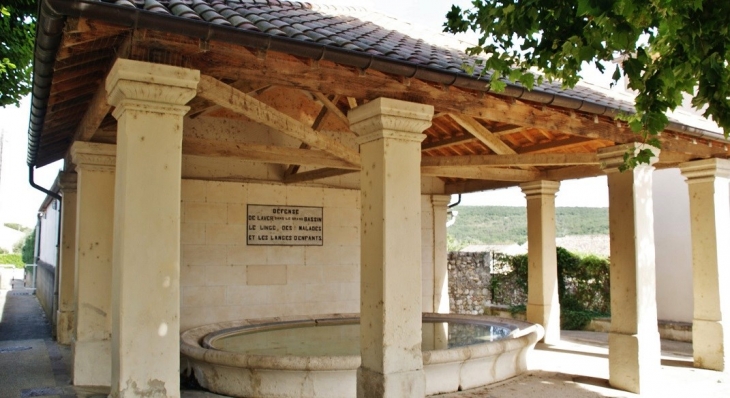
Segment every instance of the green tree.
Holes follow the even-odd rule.
[[[35,233],[31,231],[26,238],[24,244],[22,248],[22,259],[23,263],[28,264],[35,264]]]
[[[642,134],[646,143],[658,146],[657,134],[669,123],[665,113],[682,104],[684,92],[693,97],[692,104],[699,109],[706,105],[704,116],[712,119],[728,133],[730,128],[730,0],[474,0],[472,8],[465,10],[453,5],[446,17],[445,31],[454,33],[474,31],[481,35],[477,45],[466,50],[473,55],[482,55],[481,63],[485,70],[492,71],[491,86],[495,91],[503,90],[506,84],[499,78],[506,77],[531,89],[544,78],[530,73],[530,68],[538,68],[548,80],[559,79],[565,87],[573,87],[580,78],[580,71],[584,63],[593,63],[598,70],[604,72],[603,62],[619,61],[612,76],[615,83],[624,75],[630,80],[628,86],[638,92],[635,102],[636,114],[624,116],[633,131]],[[638,155],[636,161],[647,163],[651,152]]]
[[[4,0],[0,8],[0,108],[11,104],[17,105],[21,98],[29,93],[31,89],[31,80],[37,7],[34,0]]]

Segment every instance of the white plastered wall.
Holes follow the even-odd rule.
[[[59,202],[58,200],[53,200],[41,215],[41,225],[39,237],[40,241],[40,246],[38,255],[40,261],[53,266],[57,266],[58,242],[58,227],[60,223]]]
[[[678,168],[673,168],[654,171],[653,195],[654,201],[654,218],[657,284],[656,288],[658,319],[667,321],[692,322],[693,315],[692,260],[690,228],[688,187]]]
[[[205,324],[247,318],[330,313],[359,312],[360,212],[360,192],[356,190],[307,186],[288,186],[276,184],[223,182],[186,179],[182,181],[181,270],[181,330]],[[324,246],[246,246],[246,210],[247,204],[256,204],[323,207]],[[429,195],[422,195],[422,269],[423,311],[433,311],[433,211]]]

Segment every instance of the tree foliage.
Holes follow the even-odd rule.
[[[25,239],[24,244],[21,251],[22,257],[22,261],[26,264],[35,264],[35,232],[29,233]]]
[[[17,105],[21,98],[29,93],[31,89],[31,80],[34,45],[35,25],[37,8],[35,0],[9,0],[0,5],[0,108],[12,104]]]
[[[481,35],[478,44],[466,51],[473,55],[481,55],[485,70],[493,71],[491,86],[497,92],[506,86],[499,78],[506,77],[531,89],[535,83],[542,83],[543,77],[532,73],[529,68],[538,68],[548,80],[559,79],[565,87],[573,87],[579,80],[581,67],[586,63],[592,63],[603,73],[605,68],[601,62],[619,61],[612,73],[614,83],[624,76],[628,78],[628,87],[638,92],[635,102],[636,114],[624,116],[633,131],[642,134],[646,142],[658,146],[654,135],[669,123],[665,112],[683,104],[683,92],[693,97],[692,105],[699,109],[705,106],[704,116],[712,119],[728,133],[730,129],[730,1],[721,0],[474,0],[472,8],[466,10],[454,5],[446,17],[445,31],[454,33],[474,31]]]

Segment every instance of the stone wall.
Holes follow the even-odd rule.
[[[491,276],[490,262],[491,252],[449,252],[448,258],[450,312],[460,314],[483,314],[486,305],[491,303],[491,293],[489,287]]]

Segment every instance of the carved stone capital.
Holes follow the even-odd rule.
[[[688,184],[707,182],[710,182],[718,178],[730,179],[730,160],[713,158],[683,163],[679,165],[682,175],[686,177]]]
[[[433,207],[442,207],[444,208],[448,206],[448,205],[451,201],[451,195],[431,195],[431,200]]]
[[[525,195],[527,199],[538,198],[542,196],[552,195],[553,197],[558,191],[560,186],[560,182],[544,180],[540,180],[536,181],[533,181],[520,184],[520,187]]]
[[[116,163],[116,145],[104,144],[76,141],[72,146],[70,151],[73,162],[79,170],[115,171]]]
[[[183,106],[196,95],[200,74],[197,70],[124,59],[118,59],[112,68],[106,80],[106,88],[109,104],[116,107],[114,115],[117,119],[127,109],[141,110],[149,112],[183,114],[189,109]]]
[[[386,98],[379,98],[364,105],[359,106],[348,113],[351,130],[359,135],[359,144],[383,138],[391,138],[421,142],[426,137],[421,133],[430,126],[434,108],[430,105],[414,103]]]
[[[660,153],[660,149],[652,146],[640,143],[629,143],[610,147],[599,149],[597,155],[600,163],[600,167],[607,173],[619,172],[619,167],[624,164],[624,155],[628,153],[635,155],[640,151],[644,149],[651,149],[654,155],[650,160],[650,165],[641,164],[636,167],[650,167],[657,162]]]

